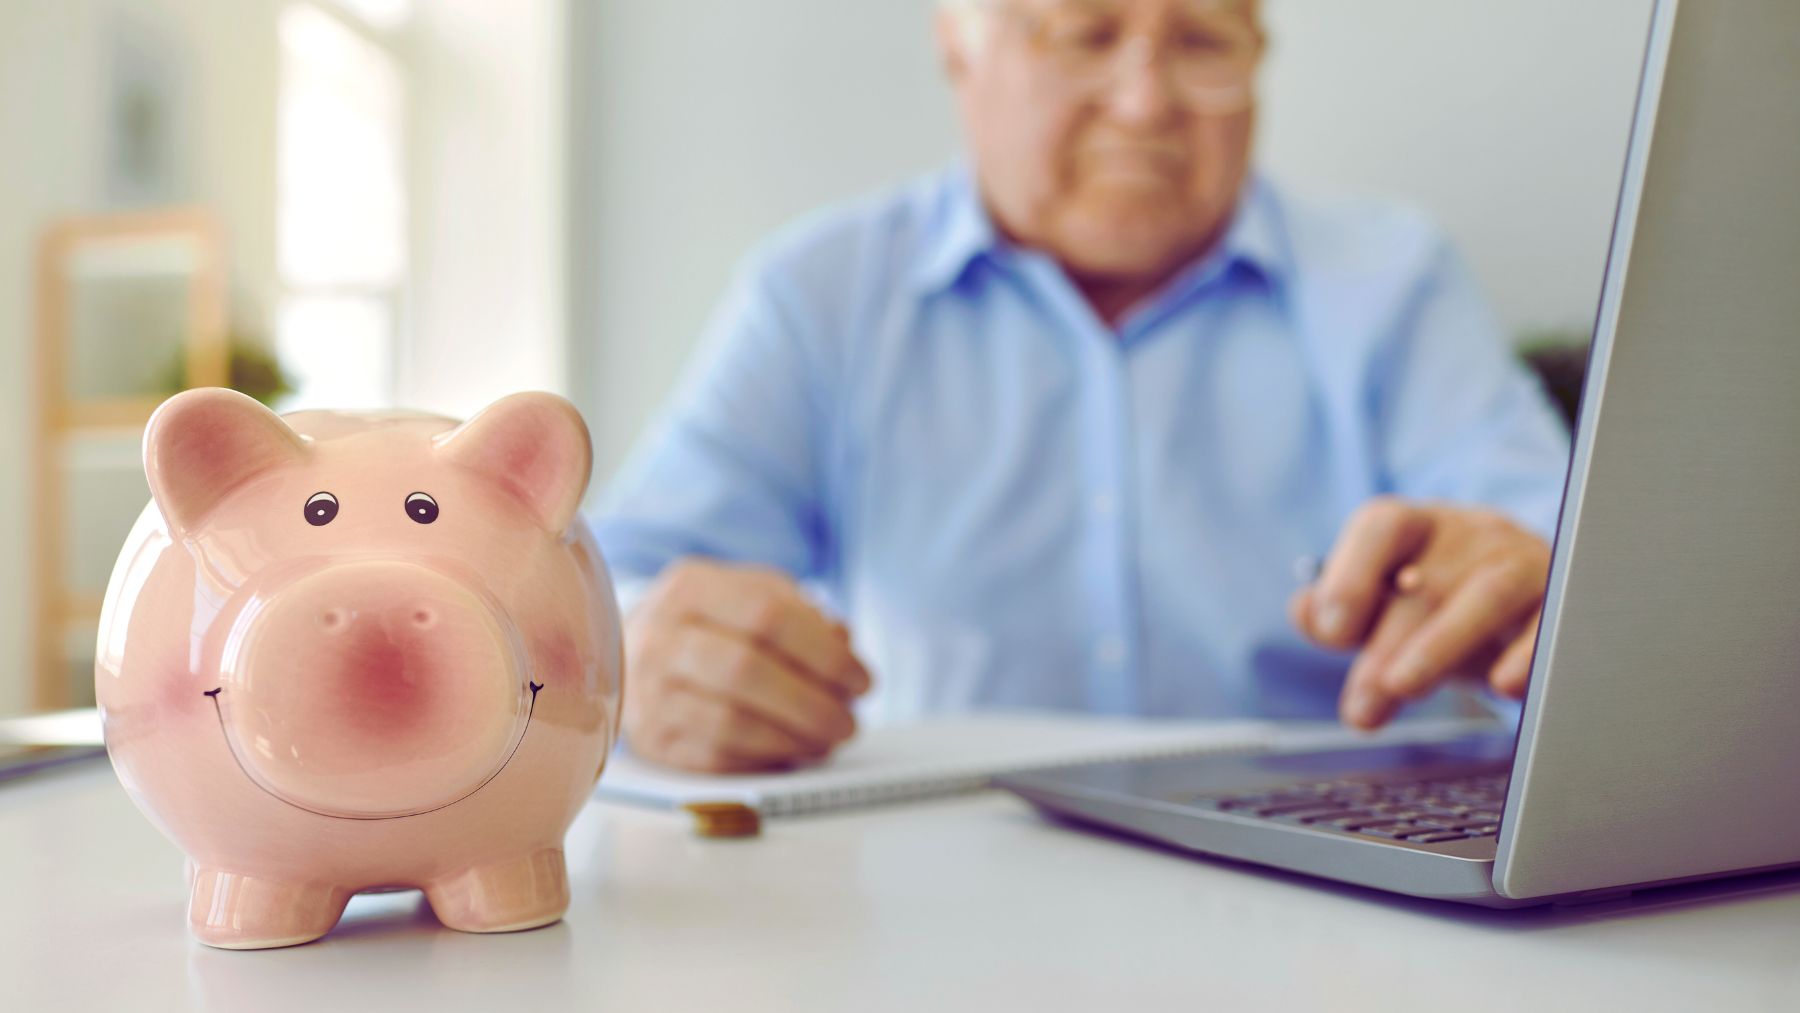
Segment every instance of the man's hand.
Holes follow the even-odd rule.
[[[627,683],[623,724],[631,748],[640,755],[671,766],[709,772],[763,770],[819,760],[852,735],[856,727],[849,703],[870,688],[870,675],[851,650],[847,629],[822,614],[787,576],[773,570],[732,566],[690,556],[669,565],[626,621]]]
[[[1495,691],[1512,699],[1524,696],[1550,560],[1550,545],[1497,513],[1479,509],[1378,498],[1365,505],[1348,521],[1317,582],[1296,592],[1289,613],[1296,627],[1319,645],[1342,650],[1361,648],[1347,677],[1339,708],[1344,722],[1366,729],[1384,725],[1403,702],[1426,695],[1453,673],[1484,674]]]

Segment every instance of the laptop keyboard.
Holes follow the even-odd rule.
[[[1267,793],[1202,796],[1193,803],[1211,809],[1383,839],[1428,844],[1497,836],[1508,780],[1504,773],[1441,779],[1382,782],[1343,780],[1289,786]]]

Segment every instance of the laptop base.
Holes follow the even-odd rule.
[[[1493,887],[1494,835],[1429,844],[1384,839],[1217,808],[1216,799],[1237,793],[1277,792],[1326,780],[1356,779],[1375,785],[1400,780],[1504,773],[1511,754],[1511,737],[1490,735],[1426,745],[1389,746],[1242,757],[1198,757],[1085,765],[1005,777],[995,782],[1050,814],[1201,854],[1272,867],[1412,896],[1499,908],[1532,906],[1548,900],[1516,900],[1500,896]]]

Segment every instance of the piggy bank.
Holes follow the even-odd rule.
[[[522,393],[498,401],[465,423],[420,413],[271,412],[235,391],[199,388],[170,398],[150,419],[143,444],[152,497],[123,548],[102,604],[95,684],[109,755],[129,796],[188,855],[190,928],[204,944],[252,949],[302,943],[327,934],[357,891],[419,887],[444,926],[471,932],[517,931],[558,921],[568,902],[562,838],[592,788],[617,733],[622,665],[618,615],[605,565],[577,512],[592,467],[588,432],[571,404],[550,394]]]

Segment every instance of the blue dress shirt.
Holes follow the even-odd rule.
[[[1264,179],[1252,181],[1223,240],[1112,329],[1098,318],[1052,258],[999,237],[962,166],[872,200],[815,215],[784,231],[747,261],[682,387],[610,488],[595,527],[605,556],[623,584],[645,580],[684,554],[772,564],[801,578],[847,623],[876,680],[870,701],[876,718],[984,707],[1029,707],[1159,716],[1332,717],[1349,657],[1306,644],[1284,617],[1297,557],[1325,555],[1351,512],[1377,493],[1493,506],[1548,537],[1557,519],[1568,456],[1567,432],[1535,381],[1514,359],[1477,287],[1443,235],[1418,213],[1383,203],[1302,203]]]

